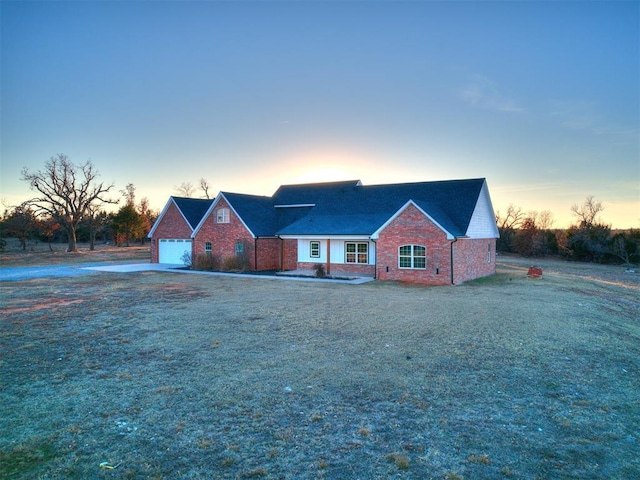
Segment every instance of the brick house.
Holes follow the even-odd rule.
[[[242,258],[244,268],[250,270],[310,270],[321,263],[328,274],[354,274],[374,277],[381,280],[393,280],[429,284],[456,284],[495,273],[495,249],[498,232],[486,179],[476,179],[364,186],[358,181],[353,181],[281,186],[271,197],[221,192],[212,200],[171,197],[150,232],[152,262],[183,263],[184,259],[206,254],[219,259]]]

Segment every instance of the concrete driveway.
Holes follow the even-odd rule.
[[[218,272],[199,271],[183,269],[184,265],[180,264],[124,263],[112,262],[104,263],[83,263],[72,265],[64,265],[0,268],[0,281],[14,281],[41,278],[53,278],[68,277],[95,274],[102,272],[123,273],[150,271],[172,271],[176,273],[243,277],[298,281],[309,281],[323,283],[363,284],[374,280],[369,277],[356,277],[348,279],[337,279],[325,278],[321,279],[310,276],[294,276],[295,272],[279,275],[264,275]]]
[[[165,270],[179,268],[184,265],[155,264],[147,263],[137,264],[109,262],[107,263],[82,263],[71,265],[34,266],[24,267],[0,267],[0,281],[10,281],[25,280],[39,278],[50,278],[69,277],[100,273],[101,272],[123,272],[121,273],[155,270]]]

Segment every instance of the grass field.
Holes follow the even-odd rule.
[[[0,283],[0,478],[25,479],[391,479],[640,479],[640,276],[618,267],[537,261],[546,274],[539,280],[525,277],[529,260],[499,257],[498,275],[456,287],[420,287],[378,282],[350,285],[154,272],[120,274],[103,272],[77,277]],[[60,254],[55,263],[70,257]]]

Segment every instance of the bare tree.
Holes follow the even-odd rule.
[[[538,226],[541,230],[550,230],[554,223],[553,214],[550,210],[546,210],[539,213],[537,222]]]
[[[570,226],[565,237],[563,247],[563,253],[568,257],[574,260],[583,261],[595,261],[599,262],[603,261],[607,254],[610,246],[611,226],[598,221],[597,217],[604,209],[602,202],[596,202],[593,196],[588,196],[585,200],[582,205],[572,205],[571,212],[578,220],[578,224]]]
[[[512,204],[510,204],[505,215],[501,216],[500,212],[496,212],[496,222],[500,236],[497,242],[497,250],[505,252],[511,251],[516,229],[520,227],[526,215],[522,211],[521,207],[516,207]]]
[[[614,235],[611,240],[611,255],[621,260],[625,266],[630,266],[636,263],[640,260],[640,230],[631,229],[624,232],[619,232]]]
[[[135,192],[136,188],[133,183],[128,183],[124,190],[120,190],[120,192],[125,198],[127,206],[128,205],[135,205]]]
[[[195,188],[193,184],[190,182],[183,182],[178,186],[174,186],[174,188],[180,196],[187,197],[192,197],[195,192]]]
[[[520,223],[518,228],[515,232],[511,247],[517,253],[524,256],[533,256],[544,255],[553,250],[555,242],[555,235],[550,230],[553,223],[553,217],[551,212],[547,210],[540,213],[536,211],[532,211],[527,214]]]
[[[205,196],[205,198],[209,199],[211,198],[209,192],[210,187],[209,183],[205,178],[201,178],[200,181],[200,188],[203,192]]]
[[[499,229],[512,230],[518,228],[521,224],[525,217],[525,215],[522,211],[521,207],[517,207],[512,204],[510,204],[505,215],[501,216],[499,210],[496,214],[496,222]]]
[[[572,214],[578,218],[581,227],[589,228],[595,225],[597,217],[604,209],[602,202],[596,202],[593,196],[588,196],[585,200],[582,205],[579,206],[575,204],[571,207]]]
[[[38,215],[47,215],[58,221],[68,236],[68,253],[77,251],[76,230],[83,217],[88,214],[90,208],[103,203],[117,203],[117,201],[106,198],[106,194],[115,186],[112,184],[96,183],[99,173],[95,170],[91,160],[80,166],[73,164],[65,154],[59,154],[46,161],[44,171],[30,172],[26,167],[22,169],[22,180],[27,181],[33,191],[37,192],[37,196],[27,201]]]

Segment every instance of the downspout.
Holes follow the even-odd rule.
[[[451,284],[454,285],[454,261],[453,248],[453,244],[459,239],[455,236],[454,239],[450,244],[450,258],[451,278]]]
[[[258,237],[256,237],[258,236],[254,237],[254,270],[258,272]]]
[[[284,241],[285,240],[278,236],[278,238],[280,238],[281,242],[281,256],[280,265],[281,263],[280,271],[284,272],[284,245],[285,245]]]
[[[377,270],[378,266],[377,255],[378,250],[377,247],[377,242],[372,237],[371,240],[374,243],[375,247],[375,252],[374,261],[375,265],[374,272],[374,280],[377,279]]]

